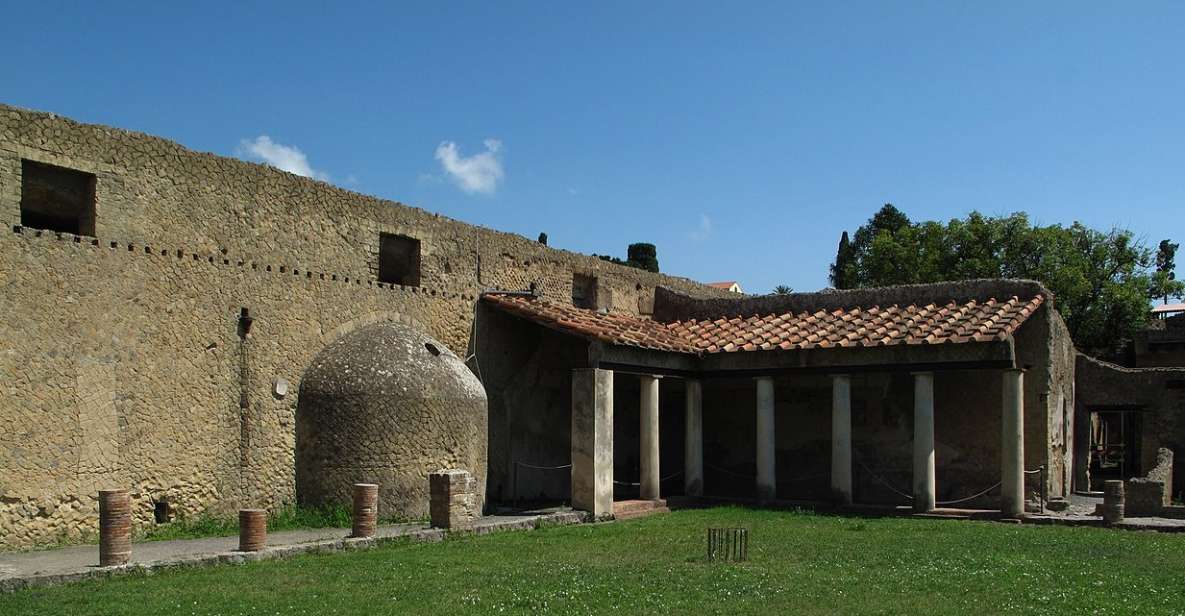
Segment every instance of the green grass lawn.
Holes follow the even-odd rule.
[[[553,613],[557,614],[646,613],[799,613],[1104,614],[1185,613],[1185,536],[1086,528],[1015,526],[995,523],[892,518],[862,519],[726,507],[679,512],[621,523],[548,528],[537,531],[453,538],[439,544],[403,543],[367,551],[305,556],[288,560],[175,571],[24,591],[0,596],[0,614],[130,614],[358,614]],[[750,529],[750,561],[739,563],[705,563],[705,529],[710,526],[742,526]]]

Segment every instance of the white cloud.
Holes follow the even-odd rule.
[[[700,219],[699,226],[689,233],[689,238],[694,241],[702,241],[707,239],[711,234],[713,230],[712,220],[705,214],[701,214]]]
[[[328,174],[312,168],[306,155],[298,148],[294,146],[287,146],[276,142],[266,135],[261,135],[253,139],[242,139],[239,148],[239,155],[262,161],[271,166],[287,172],[324,181],[330,180]]]
[[[468,193],[493,194],[504,177],[504,172],[499,153],[503,144],[498,139],[487,139],[483,142],[485,151],[466,157],[462,156],[458,147],[454,142],[444,141],[436,149],[435,156],[444,171],[463,191]]]

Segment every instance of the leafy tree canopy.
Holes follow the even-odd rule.
[[[1152,296],[1163,300],[1166,305],[1170,298],[1181,299],[1185,294],[1185,282],[1176,279],[1175,270],[1175,254],[1180,245],[1166,239],[1160,242],[1156,254],[1152,286]]]
[[[1055,294],[1058,307],[1076,344],[1085,351],[1105,355],[1112,353],[1122,340],[1147,323],[1149,299],[1162,291],[1155,284],[1151,251],[1126,230],[1097,231],[1081,224],[1033,226],[1024,212],[1001,217],[990,217],[977,212],[943,223],[934,221],[910,222],[906,215],[888,203],[855,233],[847,255],[837,254],[837,263],[832,266],[832,280],[837,288],[868,287],[982,278],[1022,278],[1040,280]]]
[[[773,294],[780,295],[786,295],[791,294],[794,292],[792,287],[785,285],[777,285],[772,291]]]
[[[623,260],[619,258],[608,255],[602,255],[594,254],[593,256],[612,263],[628,266],[656,273],[660,272],[657,257],[657,251],[655,245],[648,243],[635,243],[629,245],[627,251],[627,260]]]

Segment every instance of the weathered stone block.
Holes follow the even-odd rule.
[[[1136,517],[1145,516],[1159,516],[1164,508],[1166,493],[1164,482],[1147,478],[1137,478],[1126,481],[1125,510],[1126,515]]]
[[[1148,479],[1162,482],[1164,486],[1162,498],[1162,506],[1166,506],[1171,505],[1171,498],[1173,486],[1172,473],[1174,458],[1172,450],[1165,448],[1159,448],[1157,452],[1157,464],[1147,475]]]
[[[481,513],[476,483],[471,473],[464,470],[441,470],[429,474],[430,492],[430,518],[433,527],[447,529],[458,529],[467,528],[480,517]]]

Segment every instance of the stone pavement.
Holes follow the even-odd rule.
[[[238,536],[179,540],[141,542],[133,544],[132,561],[126,565],[114,567],[98,567],[98,545],[82,545],[28,552],[0,553],[0,592],[32,586],[70,582],[140,571],[152,571],[164,568],[206,565],[220,563],[236,563],[283,558],[305,553],[328,552],[372,547],[403,538],[419,541],[441,541],[448,532],[485,534],[499,531],[536,529],[541,525],[566,525],[588,521],[582,511],[533,511],[515,515],[486,516],[474,522],[471,528],[461,531],[447,531],[416,523],[378,526],[375,538],[358,539],[348,538],[351,529],[340,528],[297,530],[268,533],[268,548],[258,552],[238,552]]]

